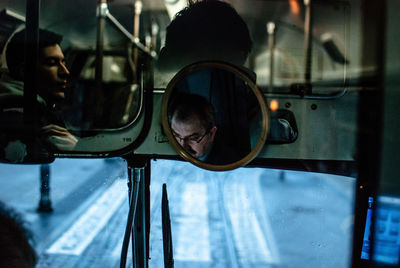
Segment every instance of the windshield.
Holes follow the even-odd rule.
[[[151,192],[150,267],[163,267],[163,257],[161,215],[161,191],[163,182],[167,184],[172,231],[174,260],[176,267],[254,267],[347,267],[350,263],[355,178],[324,174],[261,168],[242,168],[227,172],[213,172],[200,169],[188,163],[170,160],[152,161]],[[36,242],[34,247],[39,256],[38,267],[118,267],[128,210],[126,178],[126,163],[121,159],[59,159],[50,165],[50,197],[53,213],[36,213],[40,200],[40,165],[22,166],[0,164],[0,170],[6,180],[0,180],[0,194],[1,200],[24,216]],[[128,266],[131,261],[131,250],[128,254]]]
[[[167,160],[152,161],[152,178],[151,187],[152,195],[151,212],[153,216],[150,242],[151,254],[150,267],[161,267],[163,263],[161,233],[161,184],[167,182],[174,251],[174,262],[177,267],[186,267],[196,265],[203,267],[349,267],[351,262],[351,247],[355,178],[315,173],[259,168],[242,168],[232,171],[217,173],[203,170],[186,163]]]

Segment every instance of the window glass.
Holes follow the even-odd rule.
[[[187,267],[199,265],[203,267],[275,267],[349,267],[351,263],[351,248],[354,196],[355,178],[325,174],[260,168],[242,168],[227,172],[214,172],[202,170],[187,163],[167,160],[152,161],[151,201],[151,235],[150,242],[151,254],[150,267],[161,267],[163,263],[161,213],[161,191],[163,182],[167,184],[174,251],[174,262],[177,267]]]
[[[150,267],[163,267],[163,257],[161,211],[162,184],[167,183],[172,231],[175,267],[185,267],[196,265],[203,267],[285,267],[349,267],[350,260],[355,179],[334,175],[260,168],[242,168],[227,172],[213,172],[200,169],[188,163],[169,160],[151,161],[151,200]],[[23,215],[27,222],[27,227],[33,232],[36,250],[39,256],[38,267],[118,267],[128,210],[126,178],[126,162],[117,159],[59,159],[50,165],[50,197],[53,213],[38,213],[37,209],[40,202],[40,165],[0,165],[2,176],[0,183],[0,199]],[[128,266],[131,262],[131,249],[128,253]]]
[[[128,70],[126,70],[128,65],[126,58],[121,56],[109,56],[105,55],[103,58],[103,82],[127,82],[127,74]],[[80,75],[80,79],[86,79],[95,80],[95,55],[88,56],[88,58],[84,66]]]
[[[10,165],[0,164],[0,172],[2,176],[0,183],[0,200],[23,216],[26,221],[26,227],[32,231],[35,243],[34,247],[39,257],[37,267],[115,267],[119,266],[122,243],[128,212],[128,201],[126,173],[126,163],[117,158],[115,159],[58,159],[49,166],[50,174],[50,197],[52,212],[38,213],[37,209],[40,202],[40,165]],[[130,250],[128,264],[131,264]],[[47,195],[41,195],[44,199]]]

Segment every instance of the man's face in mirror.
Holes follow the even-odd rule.
[[[182,121],[178,120],[174,114],[171,121],[171,126],[173,134],[178,143],[183,147],[185,151],[195,158],[203,160],[202,157],[205,157],[212,147],[217,129],[217,127],[215,126],[208,130],[202,126],[200,121],[198,117],[194,115],[188,118],[188,120]]]
[[[40,50],[39,63],[39,68],[38,91],[39,95],[43,97],[47,101],[53,102],[51,103],[62,101],[65,97],[65,90],[67,85],[67,81],[69,74],[69,72],[65,65],[64,56],[60,47],[57,43],[56,45],[45,47]]]

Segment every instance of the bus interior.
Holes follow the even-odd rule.
[[[36,255],[35,267],[349,267],[400,267],[400,184],[397,171],[400,126],[397,114],[400,95],[396,88],[400,85],[399,18],[400,2],[395,0],[35,0],[0,0],[0,9],[0,203],[12,208],[25,219],[24,226],[31,231]],[[63,57],[57,65],[67,77],[61,83],[62,100],[53,101],[41,90],[42,29],[63,37],[59,47]],[[13,77],[7,50],[20,31],[24,31],[22,79]],[[19,80],[19,91],[7,91],[6,79]]]

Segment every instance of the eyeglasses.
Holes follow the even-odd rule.
[[[211,131],[207,130],[204,135],[199,136],[198,134],[195,134],[182,138],[176,133],[173,131],[172,131],[175,138],[178,142],[183,143],[200,143],[207,134]]]

